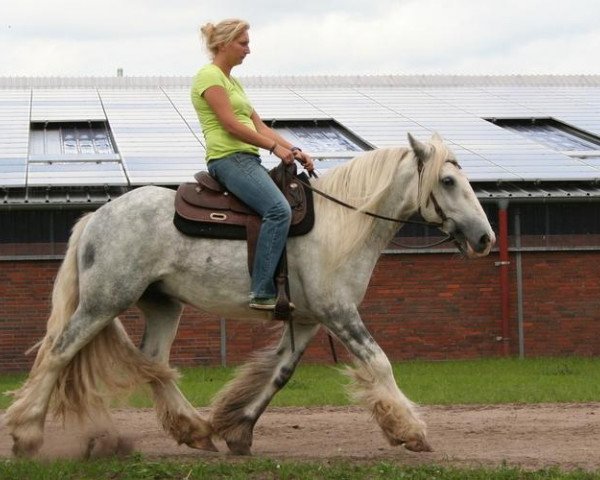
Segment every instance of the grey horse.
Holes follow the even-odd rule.
[[[416,451],[429,451],[425,425],[412,402],[397,387],[388,358],[365,327],[358,311],[376,262],[398,229],[398,223],[363,214],[367,211],[397,219],[406,219],[418,211],[425,220],[438,223],[468,257],[487,256],[496,238],[480,204],[454,156],[437,133],[426,143],[409,136],[410,147],[370,150],[312,182],[315,187],[358,208],[358,212],[315,196],[315,226],[309,234],[288,239],[290,293],[295,303],[294,320],[295,349],[291,348],[289,327],[285,327],[278,344],[257,354],[216,397],[210,419],[203,419],[177,388],[175,371],[169,367],[169,355],[184,303],[228,319],[268,319],[268,313],[248,309],[249,276],[246,269],[247,253],[245,241],[188,238],[173,227],[174,191],[150,185],[131,191],[81,219],[74,228],[64,260],[55,282],[48,328],[27,381],[13,394],[15,399],[4,418],[12,437],[15,455],[34,455],[42,444],[44,421],[50,405],[60,414],[72,412],[95,419],[109,418],[107,397],[141,383],[150,384],[161,424],[177,441],[199,449],[216,450],[211,438],[219,435],[235,454],[250,454],[254,425],[275,394],[288,382],[307,345],[321,326],[336,336],[356,359],[352,372],[355,397],[370,410],[390,443]],[[130,305],[138,305],[147,322],[140,349],[133,345],[117,317]]]

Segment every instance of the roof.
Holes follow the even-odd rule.
[[[405,145],[407,131],[424,140],[437,130],[456,154],[465,172],[482,198],[499,198],[511,192],[541,193],[545,184],[562,184],[551,196],[561,198],[559,191],[572,192],[566,197],[597,197],[595,183],[600,177],[600,152],[580,152],[576,155],[558,151],[491,123],[485,119],[552,118],[594,136],[600,136],[600,75],[558,76],[390,76],[241,77],[256,110],[267,120],[297,120],[332,119],[368,144],[377,147]],[[204,146],[199,124],[189,98],[190,77],[107,77],[49,78],[0,78],[0,187],[11,190],[16,201],[19,191],[27,191],[86,187],[89,191],[126,189],[146,184],[174,185],[191,179],[193,173],[204,168]],[[44,161],[29,154],[30,122],[71,121],[108,121],[119,155],[99,162]],[[336,162],[324,158],[316,167],[323,172]],[[318,157],[332,152],[312,152]]]

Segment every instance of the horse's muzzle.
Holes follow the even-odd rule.
[[[461,249],[468,257],[473,258],[487,256],[491,250],[492,247],[495,242],[495,238],[486,233],[480,236],[476,242],[470,242],[465,239],[464,242],[466,248]]]
[[[477,255],[485,256],[489,253],[492,247],[495,242],[495,238],[492,238],[488,233],[481,235],[477,243],[473,246],[473,250],[475,251]]]
[[[452,238],[455,244],[461,253],[471,258],[480,257],[488,255],[495,242],[495,236],[492,231],[491,233],[486,232],[482,234],[476,235],[472,238],[464,233],[453,220],[449,219],[448,222],[444,229]]]

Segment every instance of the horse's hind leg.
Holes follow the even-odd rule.
[[[164,429],[180,444],[184,443],[193,448],[211,451],[218,451],[211,440],[212,430],[210,424],[199,416],[197,411],[182,394],[174,380],[162,382],[155,381],[151,383],[157,414]],[[181,303],[163,294],[156,288],[150,287],[138,303],[138,307],[143,311],[146,321],[146,325],[141,347],[142,351],[154,361],[168,365],[171,346],[176,334],[182,309]]]
[[[51,395],[61,372],[78,352],[114,318],[113,314],[95,316],[80,306],[71,318],[67,326],[51,345],[43,345],[36,360],[36,364],[24,386],[18,391],[16,400],[7,411],[5,417],[6,423],[14,442],[13,447],[13,453],[18,456],[29,456],[35,454],[43,442],[43,428]]]
[[[328,320],[327,325],[338,338],[358,360],[359,368],[349,371],[355,382],[355,397],[370,409],[387,439],[391,445],[403,445],[408,449],[414,451],[430,451],[431,449],[426,439],[426,429],[425,424],[419,417],[412,402],[401,392],[396,383],[390,362],[383,351],[371,336],[362,322],[357,311],[353,309]]]
[[[279,346],[275,349],[268,349],[258,353],[254,359],[240,369],[237,376],[225,386],[213,403],[212,425],[216,433],[220,435],[226,442],[230,450],[236,454],[246,455],[250,453],[253,437],[253,429],[258,419],[276,393],[285,385],[292,375],[296,366],[308,344],[318,330],[319,324],[304,325],[294,323],[294,330],[295,348],[293,352],[291,348],[289,325],[285,327]]]
[[[116,426],[108,411],[103,412],[94,412],[94,416],[91,419],[91,426],[88,430],[88,439],[85,452],[82,456],[86,459],[94,459],[113,456],[118,456],[123,457],[132,453],[134,449],[134,445],[130,438],[120,435]]]

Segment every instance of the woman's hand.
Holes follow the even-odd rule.
[[[299,150],[297,150],[293,152],[295,156],[295,159],[299,161],[304,168],[309,172],[312,172],[314,169],[314,164],[313,160],[310,155],[306,153]]]
[[[295,161],[294,152],[281,145],[277,144],[271,152],[279,158],[287,165],[291,165]]]
[[[287,165],[291,165],[296,159],[307,171],[312,172],[314,169],[314,164],[311,156],[305,153],[300,150],[295,148],[291,150],[278,144],[277,144],[272,152],[279,158]]]

